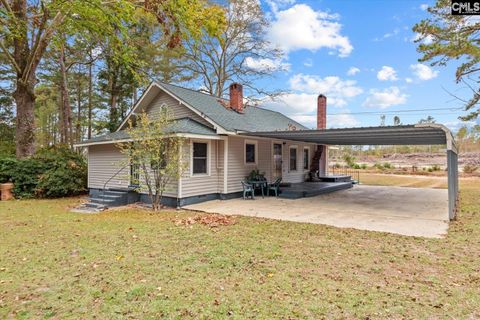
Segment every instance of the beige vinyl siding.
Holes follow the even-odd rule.
[[[282,170],[282,178],[284,182],[289,182],[294,183],[299,182],[303,182],[308,171],[303,169],[303,149],[306,145],[310,147],[309,159],[311,163],[315,148],[315,144],[309,144],[267,139],[255,139],[255,137],[250,137],[246,139],[242,137],[229,137],[228,172],[228,193],[242,191],[241,182],[252,170],[257,169],[264,174],[268,181],[272,181],[273,171],[273,145],[274,141],[282,144],[282,157],[283,161]],[[257,162],[255,165],[251,164],[245,164],[245,140],[253,141],[257,141]],[[297,171],[289,171],[289,147],[293,145],[297,145]]]
[[[218,146],[221,142],[217,140],[189,139],[183,149],[183,155],[184,161],[187,161],[188,165],[187,169],[181,179],[181,190],[182,188],[181,197],[183,198],[187,197],[217,193],[221,192],[220,187],[223,187],[223,177],[218,175],[221,171],[219,166],[217,150]],[[208,155],[207,159],[208,173],[199,175],[192,175],[192,164],[191,160],[192,144],[194,142],[208,143]]]
[[[193,119],[198,122],[208,126],[213,127],[210,123],[184,105],[182,105],[176,100],[166,93],[162,91],[158,94],[146,108],[146,113],[152,118],[158,117],[159,111],[163,104],[169,107],[173,114],[175,119],[178,119],[188,117]]]
[[[126,158],[114,144],[102,144],[102,145],[88,146],[88,187],[103,189],[105,182],[107,181],[120,170],[118,174],[108,182],[106,188],[126,188],[129,186],[130,178],[130,167],[128,166],[122,169],[122,168],[126,163]],[[178,181],[175,179],[169,182],[167,189],[164,193],[165,196],[177,197],[177,191]],[[148,190],[145,185],[145,178],[142,174],[140,178],[141,193],[148,193]]]
[[[88,146],[88,188],[99,188],[103,189],[104,183],[125,165],[126,158],[118,149],[114,144],[104,144],[100,145]],[[129,168],[128,166],[119,173],[107,184],[107,188],[124,188],[128,187],[129,181]]]
[[[178,193],[178,180],[176,179],[170,179],[170,180],[167,185],[164,192],[163,191],[163,196],[174,197],[176,198]],[[148,187],[145,182],[145,175],[141,174],[139,180],[140,180],[139,184],[140,184],[138,192],[144,194],[148,194],[149,192]],[[149,170],[149,174],[152,178],[153,174],[150,170]]]
[[[287,141],[285,145],[283,145],[282,155],[283,163],[282,177],[283,181],[293,183],[304,182],[307,174],[309,170],[303,170],[303,151],[305,146],[310,146],[309,157],[309,164],[311,164],[312,158],[315,151],[315,144],[307,144],[299,142],[289,142]],[[290,171],[290,147],[296,146],[297,150],[297,170],[293,171]]]
[[[272,162],[272,147],[271,140],[259,139],[255,139],[254,137],[246,139],[242,137],[229,137],[228,164],[228,193],[236,192],[242,190],[241,182],[252,170],[257,169],[262,173],[265,173],[266,178],[270,181],[272,173],[271,170]],[[257,143],[257,164],[245,164],[245,140],[252,141]]]
[[[217,154],[218,158],[217,161],[218,173],[217,177],[218,189],[220,193],[225,193],[224,188],[224,155],[225,141],[223,140],[218,140],[217,143],[218,147]]]

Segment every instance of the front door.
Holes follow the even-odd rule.
[[[282,177],[282,144],[280,143],[274,143],[273,146],[273,177],[275,180]]]

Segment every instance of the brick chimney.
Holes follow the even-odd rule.
[[[237,83],[232,83],[229,88],[230,90],[230,108],[238,112],[239,113],[243,113],[243,107],[244,109],[243,102],[243,87],[241,84]]]
[[[317,129],[326,129],[326,115],[327,98],[325,95],[321,94],[318,96],[317,103]]]

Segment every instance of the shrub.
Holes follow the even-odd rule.
[[[393,167],[390,163],[386,162],[383,164],[383,167],[386,169],[392,169]]]
[[[12,181],[14,184],[14,188],[13,192],[17,198],[32,198],[35,194],[35,189],[38,183],[39,178],[42,173],[47,170],[49,166],[47,163],[43,163],[33,158],[18,160],[16,166],[11,169],[12,177]]]
[[[362,165],[361,163],[361,167],[360,165],[361,169],[367,169],[367,164],[363,163]]]
[[[471,173],[475,172],[478,168],[478,166],[469,164],[465,164],[463,168],[463,172],[466,173]]]
[[[16,167],[18,161],[14,158],[0,158],[0,183],[12,182],[12,169]]]
[[[383,165],[379,163],[375,163],[372,167],[376,169],[382,170],[384,169]]]
[[[86,191],[87,175],[87,166],[83,157],[64,147],[52,147],[40,150],[36,155],[31,158],[18,160],[10,158],[0,159],[0,182],[12,181],[15,184],[13,192],[17,198],[46,197],[57,197],[75,195]]]
[[[39,159],[48,162],[52,164],[51,168],[40,175],[38,184],[35,190],[36,195],[43,197],[59,197],[79,194],[86,191],[87,179],[87,165],[83,157],[65,148],[60,148],[58,149],[51,149],[38,155]]]
[[[355,162],[356,158],[355,157],[348,154],[346,154],[343,156],[343,160],[347,163],[348,167],[353,168],[355,168],[356,164]]]

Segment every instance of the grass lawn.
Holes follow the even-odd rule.
[[[400,186],[422,188],[441,188],[446,189],[448,186],[447,180],[447,176],[408,175],[398,175],[375,173],[366,173],[360,172],[360,182],[363,184],[372,185],[395,186]],[[463,180],[466,181],[469,179],[478,180],[478,178],[467,178]]]
[[[189,226],[177,225],[175,221],[198,215],[192,212],[165,212],[154,214],[138,209],[112,210],[96,215],[73,214],[67,211],[79,199],[13,201],[0,203],[0,318],[98,318],[102,319],[123,318],[148,319],[161,318],[203,318],[207,319],[240,318],[313,318],[427,318],[431,319],[444,318],[469,319],[480,318],[480,180],[469,179],[461,182],[461,209],[458,220],[452,223],[446,239],[426,239],[316,225],[238,217],[234,225],[213,228],[197,223]]]

